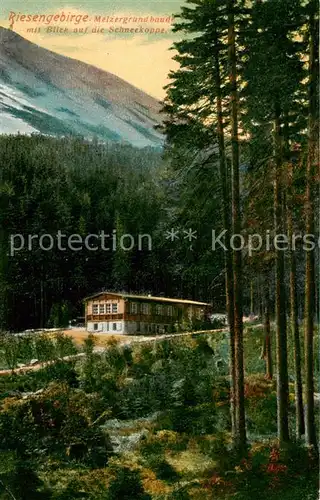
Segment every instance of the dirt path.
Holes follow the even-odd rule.
[[[195,335],[208,334],[227,333],[229,328],[223,328],[225,329],[210,330],[173,334],[164,334],[150,337],[140,336],[122,336],[118,335],[116,339],[119,345],[128,345],[159,342],[167,339],[178,338]],[[32,365],[28,365],[14,369],[13,371],[9,369],[4,370],[0,370],[0,376],[22,373],[39,370],[56,363],[58,361],[65,361],[79,359],[85,356],[84,352],[73,355],[49,361]],[[94,353],[103,353],[108,347],[108,345],[104,346],[98,346],[94,348]],[[246,328],[260,328],[264,326],[261,324],[256,324],[258,325],[246,326]],[[73,336],[72,331],[68,330],[64,332],[69,336]],[[88,337],[88,333],[81,331],[84,337]],[[76,335],[78,336],[79,332],[77,331]]]

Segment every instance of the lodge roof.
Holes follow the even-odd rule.
[[[208,303],[184,299],[173,298],[161,297],[149,295],[142,295],[126,293],[122,293],[107,291],[102,291],[90,296],[85,298],[84,301],[94,300],[103,295],[111,295],[125,299],[134,299],[148,301],[155,301],[171,303],[179,303],[192,305],[207,306],[212,305]]]

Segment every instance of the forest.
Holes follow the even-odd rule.
[[[39,136],[0,136],[0,331],[0,365],[12,371],[0,377],[0,452],[4,458],[0,471],[0,500],[19,499],[171,499],[317,499],[319,488],[319,327],[320,323],[319,196],[319,4],[314,0],[188,0],[175,17],[173,56],[179,67],[170,73],[163,106],[163,130],[166,140],[163,151],[135,148],[122,144],[104,144],[75,137],[58,138]],[[66,328],[72,319],[83,316],[83,298],[102,290],[126,291],[211,302],[215,313],[226,313],[229,329],[142,343],[133,340],[126,345],[114,337],[104,351],[95,350],[95,337],[89,336],[81,346],[60,334],[54,338],[13,335],[26,329]],[[106,251],[86,248],[81,251],[33,248],[10,252],[11,235],[55,235],[59,232],[84,236],[89,234],[150,235],[153,248]],[[20,363],[27,364],[35,357],[44,365],[37,371],[14,372]],[[223,234],[223,245],[212,246],[212,233]],[[249,315],[257,320],[248,326],[242,319]],[[256,245],[260,238],[271,244]]]

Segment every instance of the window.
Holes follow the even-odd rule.
[[[142,314],[149,315],[150,313],[150,306],[149,304],[145,304],[145,303],[141,305],[141,308]]]
[[[117,313],[118,311],[118,305],[117,303],[113,303],[112,306],[112,313]]]
[[[98,323],[94,323],[94,331],[97,331],[98,329]]]
[[[134,302],[131,302],[130,305],[130,313],[135,314],[139,313],[138,312],[138,304]]]
[[[106,314],[111,314],[111,303],[107,303],[106,306]]]
[[[171,305],[167,307],[167,314],[168,316],[172,316],[173,314],[173,309]]]
[[[113,328],[112,326],[113,331],[116,331],[117,329],[117,323],[113,323]]]
[[[105,312],[105,304],[99,304],[99,314],[104,314]]]
[[[156,314],[158,315],[162,315],[163,313],[163,306],[161,305],[156,305]]]
[[[92,311],[93,315],[97,315],[99,312],[99,308],[98,304],[93,304],[92,309]]]

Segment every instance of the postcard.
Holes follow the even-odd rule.
[[[319,499],[320,345],[320,255],[319,84],[319,5],[315,0],[94,0],[78,1],[2,0],[0,15],[0,500],[250,500]]]

